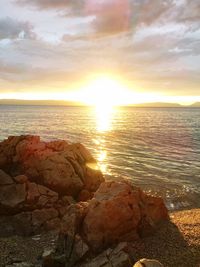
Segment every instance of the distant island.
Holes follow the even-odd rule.
[[[154,102],[152,103],[148,103],[134,104],[129,106],[140,107],[186,107],[182,105],[177,103],[168,103],[158,102]]]
[[[0,105],[18,105],[37,106],[87,106],[86,104],[79,102],[68,101],[60,100],[27,100],[9,99],[0,99]],[[155,102],[154,102],[153,103],[149,103],[133,104],[128,105],[128,107],[155,107],[159,108],[166,107],[164,108],[170,107],[174,108],[183,107],[200,107],[200,102],[197,102],[190,105],[183,105],[176,103]]]
[[[9,99],[0,99],[0,105],[22,105],[39,106],[83,106],[83,104],[78,102],[69,101],[59,100],[27,100]]]
[[[197,102],[191,105],[193,107],[200,107],[200,102]]]

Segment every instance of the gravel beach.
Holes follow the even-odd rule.
[[[135,260],[137,260],[144,257],[157,259],[163,263],[165,267],[200,267],[200,209],[191,209],[193,210],[178,211],[170,214],[171,222],[164,225],[158,230],[156,234],[148,238],[144,238],[140,244],[136,243],[131,245],[135,256]],[[55,234],[51,233],[40,236],[36,236],[31,238],[14,237],[4,238],[0,238],[0,267],[5,267],[8,263],[24,261],[29,262],[34,262],[42,253],[44,248],[48,248],[55,240]]]
[[[166,224],[160,228],[158,232],[154,235],[143,240],[145,242],[140,245],[145,249],[141,250],[141,249],[135,251],[137,259],[144,258],[152,258],[160,260],[164,265],[166,267],[200,267],[200,209],[193,209],[191,210],[187,210],[170,213],[171,222]]]

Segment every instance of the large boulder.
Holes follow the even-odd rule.
[[[131,186],[125,182],[106,182],[101,184],[101,185],[95,194],[93,199],[89,203],[86,215],[83,221],[82,231],[85,239],[91,248],[95,251],[99,251],[114,244],[125,241],[132,241],[137,239],[144,234],[149,233],[163,220],[168,219],[168,213],[163,201],[159,198],[149,196],[143,193],[139,188]]]
[[[42,142],[38,136],[22,136],[18,137],[10,137],[6,140],[0,143],[0,168],[12,176],[17,176],[25,173],[31,181],[45,186],[63,195],[71,195],[78,198],[79,193],[83,190],[87,190],[93,192],[97,190],[99,186],[104,180],[103,176],[100,170],[93,169],[91,163],[96,163],[95,160],[87,149],[81,144],[69,144],[65,141]],[[0,184],[1,182],[1,172],[0,174]]]
[[[25,202],[26,198],[26,189],[24,184],[14,184],[13,182],[13,184],[0,187],[0,212],[4,212],[3,211],[7,212],[11,210],[17,210],[20,205],[21,204]]]
[[[64,140],[59,141],[45,142],[40,140],[39,136],[23,136],[15,137],[13,136],[0,143],[0,228],[7,230],[5,231],[0,231],[0,235],[19,234],[26,234],[36,233],[43,230],[54,229],[60,229],[61,223],[62,219],[68,211],[68,206],[74,203],[78,200],[88,200],[92,198],[94,193],[104,179],[100,170],[90,168],[97,163],[89,151],[81,144],[70,144]]]

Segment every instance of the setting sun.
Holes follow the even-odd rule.
[[[98,79],[91,83],[86,90],[87,91],[88,91],[86,102],[89,104],[97,106],[114,106],[120,104],[121,104],[121,96],[122,94],[125,99],[124,90],[116,81],[105,77]]]
[[[98,106],[105,107],[111,107],[119,105],[126,105],[130,103],[130,97],[132,93],[124,86],[118,81],[109,77],[103,76],[104,77],[99,77],[92,81],[78,92],[76,99],[86,104],[98,107]]]

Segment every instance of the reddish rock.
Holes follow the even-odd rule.
[[[164,220],[168,220],[169,218],[168,211],[164,203],[162,198],[158,197],[153,197],[149,195],[144,194],[140,195],[142,196],[141,207],[141,218],[142,216],[140,223],[138,227],[138,233],[142,236],[146,236],[152,234],[152,233],[156,228],[159,224],[161,222]]]
[[[5,216],[5,221],[7,217],[7,223],[11,230],[13,229],[11,219],[18,215],[17,224],[20,225],[20,219],[23,226],[25,216],[31,220],[30,227],[33,233],[45,228],[45,224],[50,229],[57,227],[59,228],[62,217],[66,215],[69,205],[76,203],[75,199],[79,198],[85,201],[92,197],[94,191],[99,187],[100,183],[104,181],[101,171],[89,170],[87,166],[89,162],[96,162],[89,151],[82,144],[68,144],[65,140],[48,142],[41,141],[38,136],[20,136],[18,137],[11,137],[0,143],[0,216]],[[19,230],[19,234],[22,229],[19,227],[15,228]]]
[[[98,189],[101,183],[104,182],[104,179],[100,170],[91,168],[91,167],[86,166],[85,170],[85,174],[83,180],[85,186],[84,187],[85,189],[89,191],[94,192]]]
[[[84,189],[84,190],[81,191],[78,197],[78,201],[81,202],[85,202],[89,200],[93,197],[94,194],[90,192],[89,191]]]
[[[25,173],[31,181],[41,184],[61,194],[70,195],[76,197],[82,189],[86,189],[90,191],[95,191],[104,180],[101,172],[87,168],[87,163],[95,161],[89,151],[81,144],[69,144],[65,141],[42,142],[38,136],[21,136],[19,137],[12,137],[0,143],[0,154],[2,158],[1,163],[3,170],[8,170],[13,174],[21,174],[21,172]]]
[[[53,141],[46,143],[46,147],[54,151],[60,152],[58,151],[64,151],[69,146],[68,142],[67,142],[63,140],[55,140],[57,141]]]
[[[139,197],[140,193],[139,190],[134,190],[128,185],[124,183],[109,182],[105,182],[100,186],[99,190],[95,193],[94,197],[90,202],[88,207],[88,211],[84,220],[83,225],[83,230],[87,241],[91,248],[95,250],[99,250],[110,245],[115,244],[119,242],[126,241],[138,238],[137,227],[141,218],[141,215],[139,205]]]
[[[29,181],[27,176],[23,175],[19,175],[15,177],[14,178],[15,182],[20,184],[27,183]]]
[[[83,183],[79,177],[75,172],[70,162],[60,154],[54,154],[45,159],[41,159],[37,158],[26,163],[25,168],[26,173],[30,176],[32,180],[36,181],[55,191],[59,192],[63,194],[67,194],[76,195],[80,191],[83,186]]]
[[[93,199],[89,203],[86,215],[83,222],[83,230],[84,236],[91,248],[95,251],[99,251],[109,246],[110,245],[125,241],[132,241],[138,239],[140,235],[144,233],[145,227],[140,227],[141,222],[145,219],[152,226],[153,230],[159,222],[168,218],[167,214],[167,210],[162,200],[157,198],[146,196],[139,188],[131,186],[124,182],[106,182],[101,184],[101,185],[95,194]]]

